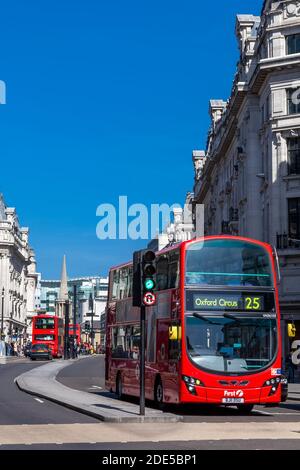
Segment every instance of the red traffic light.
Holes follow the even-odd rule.
[[[156,258],[155,252],[154,252],[150,250],[146,251],[143,255],[143,259],[144,263],[153,263],[151,262],[155,261],[155,257]]]

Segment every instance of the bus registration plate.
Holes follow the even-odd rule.
[[[244,398],[223,398],[222,401],[222,403],[227,404],[240,404],[245,402]]]

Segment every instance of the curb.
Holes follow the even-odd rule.
[[[297,396],[290,394],[292,395],[288,395],[288,400],[295,401],[299,401],[300,403],[300,397],[298,394]]]
[[[28,376],[33,372],[31,371],[23,374],[15,378],[15,382],[19,389],[24,392],[37,397],[43,398],[72,410],[99,420],[103,422],[118,423],[174,423],[183,421],[183,417],[178,415],[174,415],[161,412],[157,415],[153,411],[153,415],[140,416],[132,412],[132,411],[120,410],[120,414],[124,416],[114,416],[107,411],[99,410],[96,408],[97,404],[88,406],[80,404],[61,396],[61,394],[49,391],[47,393],[38,389],[35,386],[28,384]],[[66,398],[68,390],[72,393],[77,392],[78,397],[80,396],[81,400],[87,398],[87,403],[91,396],[89,393],[75,390],[61,384],[55,379],[58,373],[63,369],[75,363],[79,360],[85,359],[85,356],[75,361],[58,364],[62,366],[46,379],[52,387],[56,386],[58,390],[60,389],[66,392]],[[41,366],[33,370],[49,368],[49,363],[45,366]],[[122,404],[118,399],[116,403],[120,409]],[[105,397],[103,400],[103,407],[109,408],[105,403]],[[100,397],[98,397],[99,404],[101,401]]]

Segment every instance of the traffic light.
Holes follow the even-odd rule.
[[[291,339],[292,338],[296,337],[296,328],[295,324],[291,323],[289,323],[288,326],[288,335]]]
[[[142,269],[141,267],[142,275],[142,301],[145,306],[153,306],[156,302],[156,296],[154,292],[156,287],[156,256],[154,251],[147,250],[142,253]]]
[[[134,253],[133,258],[133,306],[137,307],[141,307],[141,305],[150,306],[154,305],[156,300],[156,296],[154,292],[156,287],[156,281],[155,277],[156,273],[156,256],[154,252],[150,250],[142,250]]]
[[[133,285],[132,289],[133,301],[133,306],[136,307],[140,307],[142,302],[141,278],[141,261],[142,251],[136,251],[133,255]]]
[[[89,332],[90,330],[90,322],[89,321],[85,321],[85,329],[84,327],[85,331],[85,332]]]

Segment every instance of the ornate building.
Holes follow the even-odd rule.
[[[11,340],[22,343],[27,334],[27,328],[30,327],[31,319],[35,312],[35,293],[37,280],[35,256],[29,244],[29,229],[20,227],[16,211],[15,209],[6,207],[2,194],[0,196],[0,292],[3,297],[3,301],[0,306],[1,310],[1,325],[3,325],[2,337],[7,342]]]
[[[240,55],[231,95],[227,101],[213,99],[210,103],[211,128],[209,132],[206,151],[196,151],[193,155],[195,170],[194,201],[205,205],[205,234],[231,233],[266,241],[277,247],[281,265],[282,279],[280,290],[280,297],[284,330],[284,352],[285,358],[295,340],[300,340],[300,1],[265,0],[260,17],[251,15],[237,15],[236,32]],[[287,336],[286,322],[296,322],[297,337],[292,339]]]
[[[190,192],[187,192],[185,203],[183,207],[174,207],[172,211],[172,222],[169,222],[162,232],[157,235],[154,239],[149,242],[148,248],[158,252],[171,244],[173,244],[193,239],[196,235],[195,230],[195,226],[193,220],[193,206],[194,194]]]

